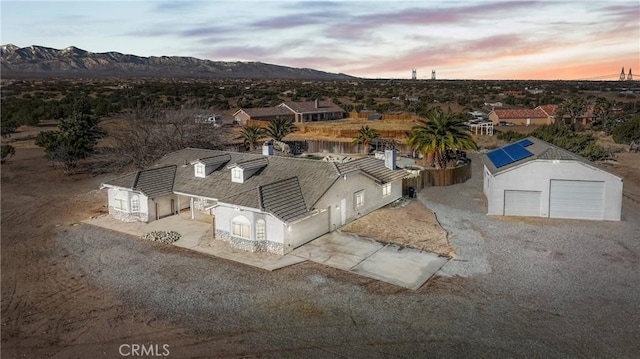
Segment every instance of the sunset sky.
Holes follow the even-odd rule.
[[[326,2],[322,1],[108,1],[4,1],[0,3],[2,44],[12,43],[21,47],[39,45],[61,49],[71,45],[93,52],[115,51],[143,56],[185,56],[224,61],[257,61],[295,67],[305,67],[369,78],[410,78],[412,67],[418,70],[418,78],[430,78],[432,69],[442,79],[616,79],[623,65],[627,73],[630,66],[640,80],[640,1],[594,1],[355,1]]]

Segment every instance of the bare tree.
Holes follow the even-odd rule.
[[[126,120],[123,124],[109,133],[115,142],[114,150],[115,154],[120,160],[120,165],[127,165],[131,164],[137,168],[143,168],[149,166],[167,153],[189,147],[213,149],[221,148],[223,138],[228,130],[205,123],[195,123],[197,110],[190,109],[163,111],[150,107],[136,109],[130,113]]]

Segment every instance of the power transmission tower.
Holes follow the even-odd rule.
[[[620,81],[624,81],[625,79],[625,74],[624,67],[622,67],[622,68],[619,79]]]
[[[433,70],[432,69],[431,80],[436,80],[436,72],[437,71]]]
[[[633,79],[632,70],[633,69],[629,68],[629,73],[628,71],[627,79],[628,81],[632,81]]]
[[[416,80],[417,78],[417,73],[416,69],[412,69],[412,80]]]

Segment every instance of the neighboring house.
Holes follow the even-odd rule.
[[[552,120],[542,109],[537,108],[535,109],[495,109],[490,112],[488,116],[491,121],[496,125],[500,122],[510,122],[516,125],[538,125],[551,124]]]
[[[316,101],[298,102],[285,102],[275,107],[257,108],[240,109],[233,115],[236,123],[244,125],[250,120],[269,121],[277,117],[290,119],[295,122],[305,122],[331,120],[344,118],[346,114],[344,110],[330,101],[326,101],[314,100]]]
[[[395,154],[389,150],[387,161],[367,157],[339,164],[315,160],[198,149],[185,149],[167,155],[151,168],[127,175],[102,184],[101,188],[108,188],[109,213],[120,220],[148,222],[189,209],[192,219],[198,211],[213,214],[215,238],[229,242],[234,247],[251,251],[263,251],[282,254],[394,201],[402,196],[402,178],[407,175],[407,171],[395,169]]]
[[[586,159],[570,152],[533,137],[520,141],[495,150],[483,155],[484,171],[484,193],[488,201],[488,215],[504,215],[601,220],[619,221],[621,214],[623,179],[606,171]]]
[[[295,120],[295,114],[289,110],[285,108],[279,107],[266,107],[261,108],[253,108],[241,109],[233,114],[235,123],[242,125],[246,125],[247,121],[251,120],[270,121],[276,118],[284,118],[293,121]]]
[[[536,110],[540,110],[544,112],[546,116],[550,118],[551,123],[555,122],[556,112],[557,114],[558,109],[558,105],[552,104],[546,104],[548,105],[543,105],[536,107]]]

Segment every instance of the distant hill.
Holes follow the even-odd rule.
[[[164,56],[158,57],[143,57],[115,52],[93,53],[71,46],[61,50],[40,46],[33,46],[21,48],[11,43],[0,47],[2,78],[47,77],[137,77],[188,78],[245,78],[268,79],[318,79],[325,80],[354,78],[348,75],[325,72],[306,68],[297,68],[254,62],[227,62],[206,60],[189,57]]]

